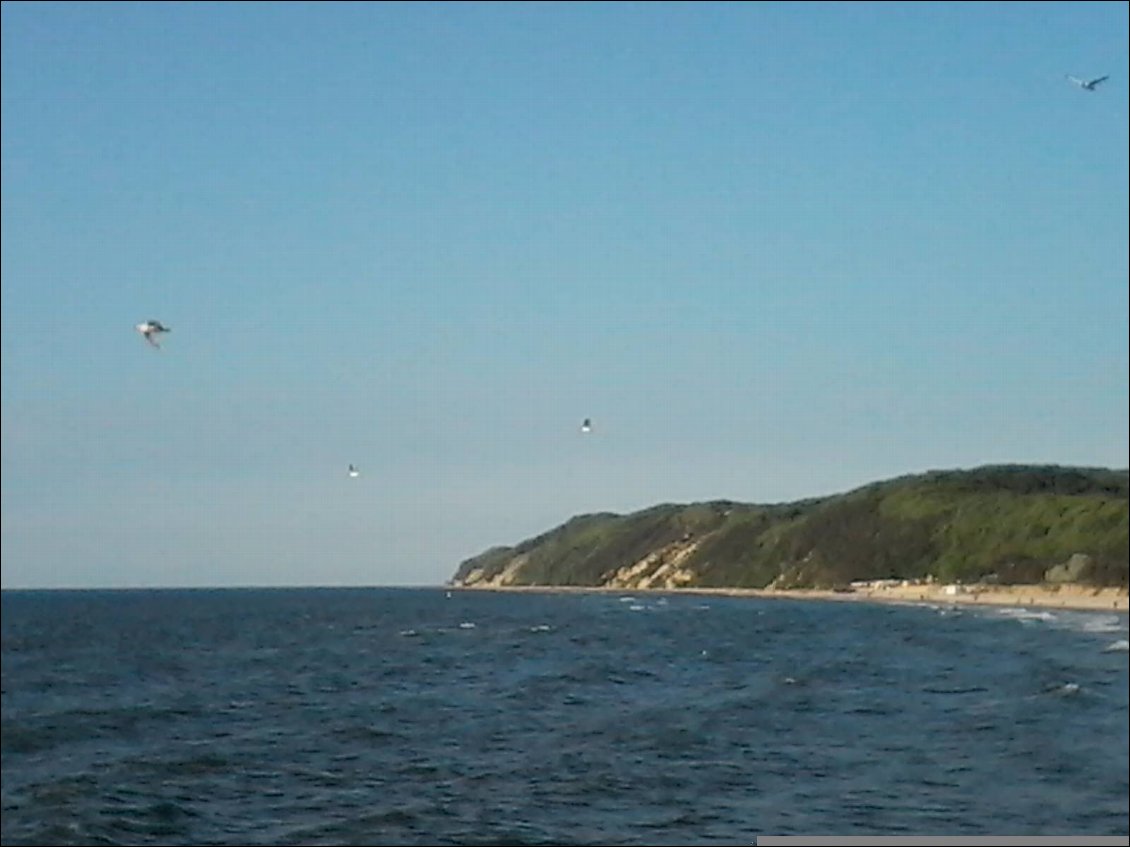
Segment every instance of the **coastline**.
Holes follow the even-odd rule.
[[[496,585],[474,585],[450,586],[453,590],[552,593],[638,593],[671,595],[688,594],[776,599],[791,599],[910,604],[1024,607],[1124,613],[1128,612],[1128,592],[1126,588],[1084,586],[1067,584],[1010,585],[966,585],[950,594],[948,588],[940,584],[880,586],[844,591],[817,589],[759,589],[712,587],[682,587],[678,588],[610,586]]]

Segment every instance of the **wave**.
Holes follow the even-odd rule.
[[[1084,632],[1105,633],[1127,631],[1127,619],[1114,615],[1105,615],[1081,617],[1077,620],[1077,626],[1072,627]]]
[[[1034,610],[1021,607],[1003,607],[994,611],[997,615],[1014,619],[1024,622],[1044,621],[1047,622],[1056,621],[1059,617],[1054,613],[1042,610]]]

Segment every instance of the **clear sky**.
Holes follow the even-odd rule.
[[[2,586],[440,585],[466,557],[543,532],[577,514],[713,499],[767,503],[830,494],[906,473],[1000,463],[1128,466],[1128,3],[1103,3],[97,3],[2,3]],[[159,351],[148,346],[133,325],[154,317],[172,328]],[[1111,78],[1089,93],[1064,75]]]

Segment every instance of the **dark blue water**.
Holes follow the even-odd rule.
[[[419,589],[4,592],[2,600],[2,841],[9,844],[749,844],[760,834],[1126,834],[1128,829],[1128,687],[1126,614],[942,608],[693,596],[455,592]]]

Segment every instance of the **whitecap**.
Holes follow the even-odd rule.
[[[1018,620],[1022,622],[1047,621],[1048,622],[1057,620],[1057,616],[1051,612],[1040,610],[1033,610],[1020,607],[1005,607],[996,611],[1000,616],[1007,617]]]
[[[459,628],[464,629],[472,629],[476,627],[476,624],[472,622],[462,622],[459,624]]]
[[[1069,682],[1059,685],[1053,685],[1044,689],[1043,694],[1062,695],[1071,695],[1080,692],[1080,684]]]
[[[1120,632],[1126,629],[1125,621],[1114,615],[1103,615],[1096,617],[1085,617],[1080,620],[1078,628],[1082,631],[1087,632],[1101,633]]]
[[[551,626],[543,624],[529,627],[529,632],[546,632],[551,630]]]
[[[1103,652],[1127,652],[1130,647],[1130,642],[1126,639],[1120,639],[1113,642],[1104,648]]]

